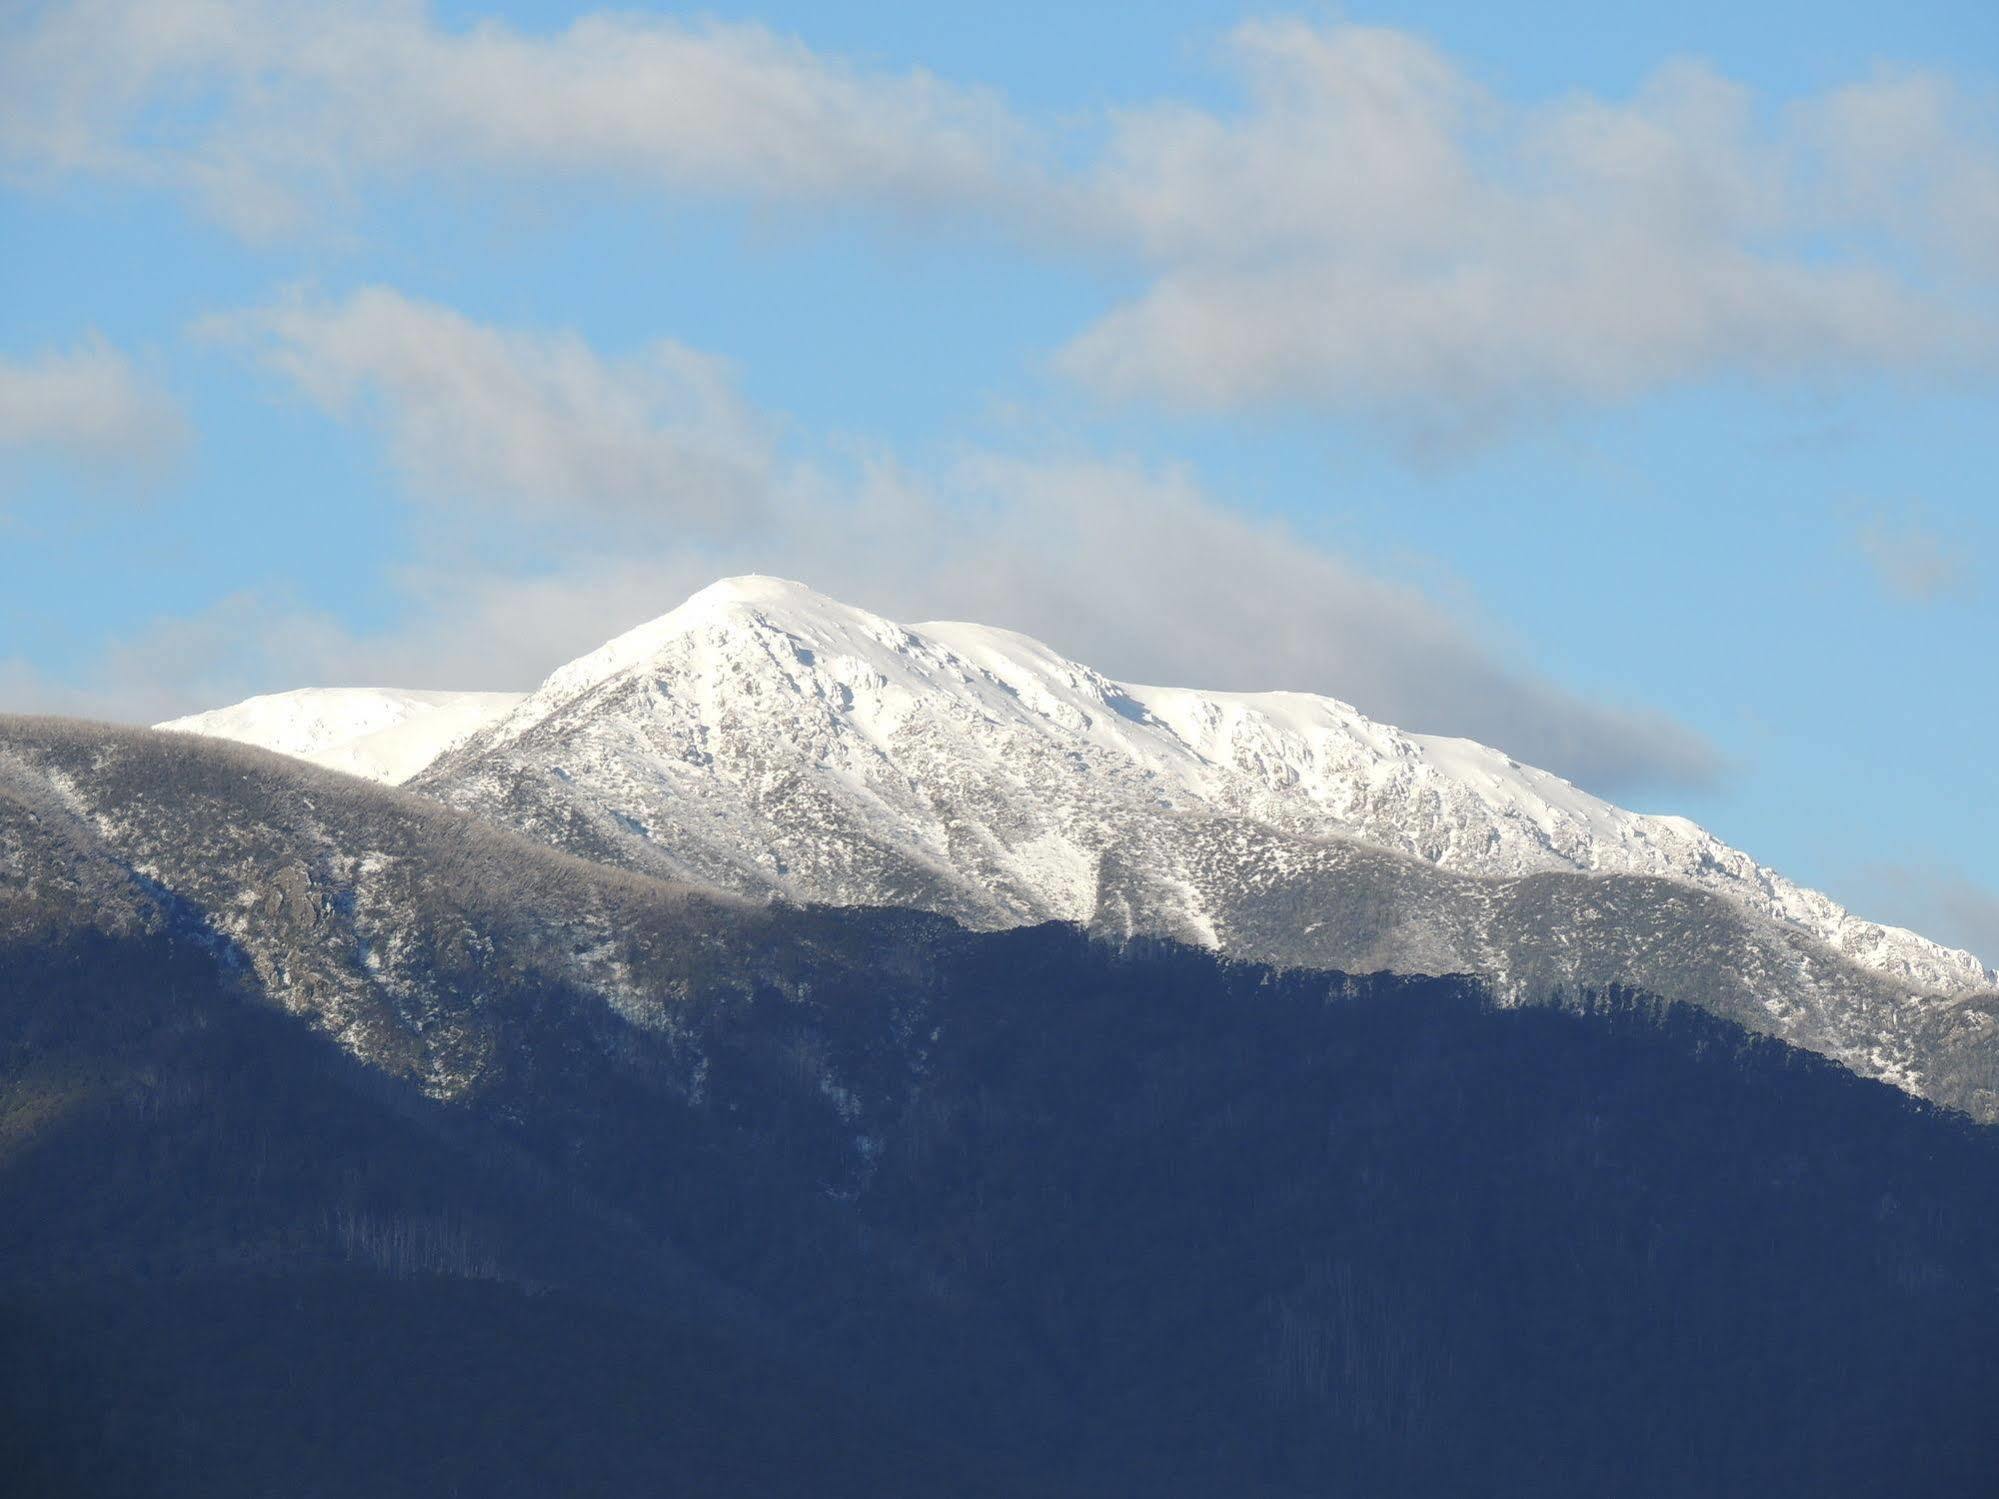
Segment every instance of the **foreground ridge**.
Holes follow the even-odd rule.
[[[421,798],[214,738],[0,717],[0,1349],[0,1462],[33,1493],[262,1495],[310,1484],[325,1496],[615,1494],[1132,1496],[1391,1494],[1852,1496],[1979,1493],[1994,1464],[1995,1134],[1689,1007],[1615,991],[1504,1009],[1469,980],[1273,970],[1164,942],[1095,942],[1070,925],[972,933],[931,915],[742,901],[575,859]]]

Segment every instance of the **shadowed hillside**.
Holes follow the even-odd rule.
[[[1988,1130],[1696,1010],[1618,993],[1502,1010],[1466,981],[1276,972],[1165,944],[1107,945],[1061,925],[982,935],[908,913],[749,907],[594,869],[495,834],[479,841],[422,804],[236,751],[177,759],[172,795],[133,789],[113,838],[47,783],[11,782],[0,837],[0,1283],[5,1467],[41,1494],[866,1494],[1963,1495],[1999,1474],[1993,1334],[1999,1330],[1999,1145]]]

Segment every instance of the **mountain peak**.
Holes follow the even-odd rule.
[[[505,738],[548,712],[618,676],[649,663],[692,636],[743,625],[821,636],[867,634],[879,637],[896,629],[885,620],[833,599],[797,581],[759,574],[726,577],[697,591],[673,609],[631,629],[555,670],[515,712],[494,727],[495,736]]]
[[[803,604],[845,607],[801,582],[766,574],[743,574],[720,579],[693,593],[679,609],[696,609],[739,603],[763,607],[783,607]]]

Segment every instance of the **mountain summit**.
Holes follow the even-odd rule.
[[[1991,1024],[1974,997],[1995,981],[1974,956],[1855,916],[1681,818],[1630,813],[1483,744],[1399,731],[1333,698],[1291,692],[1229,693],[1119,683],[1021,634],[969,623],[900,624],[782,579],[728,578],[565,666],[408,778],[408,788],[593,860],[750,895],[835,904],[916,906],[986,929],[1064,919],[1114,937],[1161,935],[1259,960],[1348,971],[1473,972],[1516,999],[1620,984],[1699,1003],[1916,1091],[1936,1092],[1937,1032]]]
[[[1825,897],[1800,888],[1682,818],[1635,815],[1471,740],[1404,734],[1333,698],[1297,693],[1210,693],[1115,682],[1021,634],[967,623],[900,625],[783,579],[731,577],[552,674],[535,692],[416,778],[426,787],[489,787],[529,766],[625,861],[811,899],[867,901],[897,892],[866,889],[864,846],[906,867],[911,885],[943,884],[959,914],[981,924],[1099,917],[1100,863],[1143,822],[1221,817],[1309,838],[1348,838],[1468,875],[1509,876],[1561,871],[1664,876],[1725,894],[1748,909],[1806,931],[1862,964],[1936,993],[1987,986],[1993,976],[1971,956],[1852,916]],[[705,860],[658,826],[666,805],[694,799],[732,826]],[[828,824],[799,817],[778,784],[809,773]],[[1212,913],[1187,900],[1175,924],[1185,936],[1212,933]],[[463,789],[446,798],[466,804],[482,798]]]

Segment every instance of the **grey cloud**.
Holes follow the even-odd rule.
[[[99,339],[90,339],[67,351],[51,351],[26,359],[0,358],[0,462],[52,457],[97,473],[117,472],[153,476],[177,455],[187,438],[186,420],[175,400],[140,373],[128,356]]]
[[[295,297],[269,307],[207,321],[208,334],[240,345],[332,415],[369,422],[384,434],[393,460],[416,496],[432,501],[500,503],[553,524],[583,526],[619,518],[672,521],[702,535],[734,532],[758,519],[774,483],[771,435],[738,396],[727,363],[664,339],[619,359],[601,356],[573,334],[498,330],[451,311],[377,286],[335,303]]]
[[[1938,928],[1949,938],[1955,937],[1970,951],[1990,957],[1999,954],[1999,894],[1967,878],[1959,876],[1944,879],[1937,895],[1937,905],[1943,924]]]
[[[1942,865],[1924,866],[1894,864],[1869,867],[1856,881],[1874,906],[1900,925],[1923,932],[1938,941],[1970,951],[1991,967],[1999,956],[1999,892],[1961,870]]]
[[[1484,94],[1448,59],[1406,33],[1288,22],[1246,25],[1233,40],[1248,99],[1234,116],[1173,107],[1125,115],[1095,187],[1110,232],[1133,234],[1156,271],[1151,287],[1080,335],[1057,359],[1064,372],[1104,393],[1214,411],[1269,403],[1361,415],[1422,443],[1475,440],[1505,425],[1571,404],[1618,401],[1721,372],[1794,380],[1869,369],[1989,370],[1999,337],[1991,318],[1892,266],[1877,244],[1849,241],[1828,257],[1824,236],[1848,228],[1915,251],[1943,208],[1934,194],[1917,214],[1877,193],[1869,215],[1855,190],[1836,208],[1822,184],[1846,173],[1866,134],[1811,125],[1759,132],[1748,93],[1699,64],[1666,65],[1627,103],[1576,96],[1521,110]],[[1989,144],[1937,124],[1922,140],[1956,149],[1962,183],[1999,168]],[[1897,178],[1890,163],[1869,178]]]
[[[1894,225],[1974,274],[1999,275],[1999,117],[1989,99],[1976,101],[1952,80],[1929,71],[1882,69],[1868,79],[1804,102],[1794,112],[1798,129],[1820,162],[1820,206],[1829,216],[1866,226]]]
[[[1486,622],[1458,617],[1412,586],[1378,577],[1276,525],[1249,519],[1218,504],[1185,475],[1148,473],[1133,466],[1081,461],[1051,463],[989,458],[970,462],[953,479],[957,503],[925,509],[920,499],[905,499],[896,527],[904,537],[932,533],[902,576],[856,577],[904,617],[967,617],[1018,628],[1121,679],[1231,690],[1302,690],[1337,696],[1380,719],[1411,730],[1473,737],[1601,791],[1627,792],[1713,782],[1724,772],[1720,756],[1704,738],[1657,712],[1589,701],[1487,645],[1497,633]]]
[[[299,671],[314,677],[351,648],[351,639],[336,622],[281,595],[248,591],[228,596],[193,614],[157,617],[103,647],[79,676],[58,678],[19,657],[0,656],[0,711],[54,713],[72,716],[145,723],[233,701],[276,685],[305,685],[288,679]]]
[[[1972,560],[1964,544],[1946,537],[1926,522],[1918,512],[1874,515],[1857,529],[1853,539],[1884,591],[1908,603],[1929,604],[1967,589],[1972,579]]]
[[[1018,127],[1002,105],[981,90],[951,86],[923,73],[872,73],[817,54],[760,26],[610,12],[585,15],[560,31],[540,35],[490,20],[460,31],[438,24],[423,4],[362,0],[330,6],[302,0],[77,0],[39,8],[0,35],[0,157],[18,177],[77,171],[113,174],[197,193],[224,219],[257,234],[295,224],[313,200],[350,193],[372,179],[450,170],[518,176],[577,172],[660,187],[784,201],[864,202],[904,213],[1003,196],[1021,155]]]

